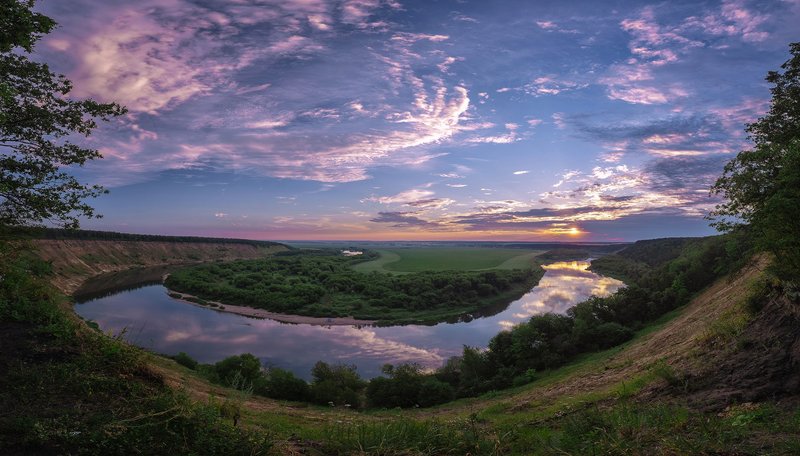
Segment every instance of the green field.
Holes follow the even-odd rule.
[[[398,273],[418,272],[436,270],[440,271],[447,270],[467,271],[474,270],[501,269],[526,269],[532,267],[534,257],[544,252],[518,249],[482,248],[465,247],[449,248],[425,247],[423,248],[407,248],[385,249],[378,250],[381,258],[352,266],[358,272],[370,272],[374,271]]]

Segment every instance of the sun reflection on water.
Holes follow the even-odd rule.
[[[518,301],[515,312],[511,315],[514,319],[505,319],[497,322],[500,329],[508,329],[526,320],[535,315],[546,313],[565,313],[569,308],[591,296],[607,296],[625,285],[621,281],[611,278],[598,275],[588,270],[590,261],[564,261],[541,266],[547,271],[536,287]]]

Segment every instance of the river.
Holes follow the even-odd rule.
[[[495,334],[535,315],[548,312],[563,313],[571,306],[593,295],[606,296],[623,286],[623,282],[588,271],[589,261],[570,261],[545,265],[546,272],[536,287],[495,315],[473,319],[467,322],[383,327],[329,326],[281,323],[273,320],[253,318],[192,305],[169,297],[165,288],[157,278],[162,273],[142,272],[140,281],[132,280],[136,273],[126,272],[126,285],[109,291],[84,294],[82,298],[76,297],[75,312],[85,319],[96,322],[103,331],[122,335],[129,342],[154,352],[170,355],[185,352],[202,363],[212,363],[229,356],[247,352],[256,355],[265,366],[272,365],[290,370],[300,377],[308,379],[313,365],[319,360],[334,363],[355,364],[363,378],[378,376],[382,365],[415,362],[427,367],[438,367],[449,357],[460,354],[463,346],[484,347]]]

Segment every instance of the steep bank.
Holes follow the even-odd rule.
[[[53,265],[53,275],[52,282],[59,290],[68,295],[74,293],[84,281],[94,276],[134,268],[176,264],[180,264],[260,258],[289,248],[280,244],[266,244],[223,242],[219,243],[209,242],[136,241],[122,240],[101,240],[35,239],[30,241],[37,250],[40,257]]]

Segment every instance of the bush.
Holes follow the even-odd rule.
[[[615,322],[609,322],[607,323],[603,323],[589,331],[590,336],[596,344],[598,349],[606,349],[620,344],[629,340],[633,337],[634,333],[631,329]]]
[[[403,364],[396,367],[389,365],[384,366],[383,371],[388,377],[378,377],[371,380],[366,391],[367,398],[371,406],[388,408],[399,407],[405,408],[412,407],[426,407],[446,402],[452,400],[454,396],[454,390],[451,385],[438,379],[432,374],[423,374],[421,366],[414,364]]]
[[[307,382],[302,379],[295,376],[292,372],[275,367],[271,367],[266,373],[262,382],[258,386],[255,393],[276,399],[298,401],[304,401],[309,399],[309,386]]]
[[[225,385],[230,387],[249,388],[253,387],[258,383],[262,376],[261,369],[261,364],[258,358],[251,354],[245,353],[246,354],[231,356],[215,364],[214,369],[220,382]]]
[[[421,407],[427,407],[448,402],[454,399],[455,395],[455,389],[449,384],[441,381],[432,376],[427,376],[420,384],[417,399],[417,404]]]
[[[176,355],[172,356],[172,359],[176,361],[177,363],[182,365],[192,370],[196,370],[198,366],[198,362],[192,358],[184,352],[181,352]]]
[[[360,395],[366,385],[365,381],[361,379],[356,370],[356,366],[339,364],[333,366],[319,360],[312,369],[312,383],[310,387],[310,396],[313,401],[319,404],[347,405],[358,408],[361,402]]]

